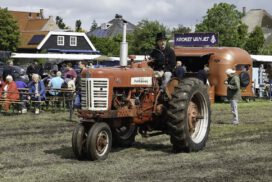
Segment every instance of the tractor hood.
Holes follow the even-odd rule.
[[[153,78],[152,80],[154,74],[153,69],[148,67],[142,68],[119,67],[107,67],[105,68],[93,68],[82,72],[82,78],[108,78],[110,83],[112,87],[132,87],[130,86],[137,87],[151,87],[153,82]]]

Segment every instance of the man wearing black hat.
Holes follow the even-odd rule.
[[[167,39],[164,32],[163,32],[156,34],[156,46],[151,53],[150,56],[153,63],[152,68],[159,73],[164,77],[162,85],[163,89],[171,78],[173,70],[174,70],[176,63],[176,57],[174,51],[170,47],[166,47],[166,39]]]

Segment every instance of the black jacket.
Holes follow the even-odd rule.
[[[153,60],[154,58],[154,63],[152,67],[153,67],[154,70],[159,71],[163,70],[164,71],[168,71],[173,72],[174,69],[176,64],[176,57],[174,51],[174,50],[169,47],[167,47],[163,50],[161,50],[157,47],[151,52],[150,56]]]
[[[7,66],[4,66],[3,71],[3,75],[2,75],[4,82],[6,80],[6,76],[9,75],[11,75],[13,78],[14,80],[13,71],[13,67],[9,65],[5,65]]]

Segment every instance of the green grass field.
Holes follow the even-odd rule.
[[[256,100],[258,101],[248,103],[244,102],[239,103],[239,115],[241,124],[237,126],[231,124],[232,117],[229,104],[223,103],[212,105],[212,124],[208,142],[206,148],[202,151],[195,153],[181,153],[173,154],[168,135],[162,135],[150,138],[143,138],[138,134],[135,145],[129,148],[115,148],[110,154],[108,159],[100,162],[82,161],[76,160],[73,154],[71,146],[71,140],[72,132],[77,123],[75,115],[72,122],[68,120],[68,113],[63,112],[57,113],[46,112],[39,115],[32,114],[7,116],[0,115],[0,181],[16,181],[20,182],[43,181],[150,181],[271,181],[272,176],[272,102]]]

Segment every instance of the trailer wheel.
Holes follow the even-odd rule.
[[[168,103],[168,108],[167,113],[168,119],[167,124],[169,127],[169,131],[171,143],[173,144],[173,148],[175,152],[185,151],[188,152],[194,151],[198,151],[204,148],[208,137],[210,126],[211,119],[210,118],[210,103],[207,88],[200,80],[193,78],[187,78],[182,80],[179,84],[174,90],[172,95],[172,99]]]
[[[87,138],[87,154],[89,159],[94,161],[95,160],[104,160],[107,158],[109,151],[110,153],[112,142],[112,135],[109,125],[104,122],[98,122],[93,125],[89,131]]]
[[[135,137],[137,133],[137,126],[135,124],[129,123],[129,124],[122,126],[118,128],[114,128],[113,131],[113,146],[118,147],[128,147],[132,145],[135,141]]]
[[[72,139],[72,148],[75,155],[78,160],[81,160],[85,158],[86,156],[86,140],[87,134],[85,130],[85,128],[82,124],[78,124],[74,130],[73,132]]]

